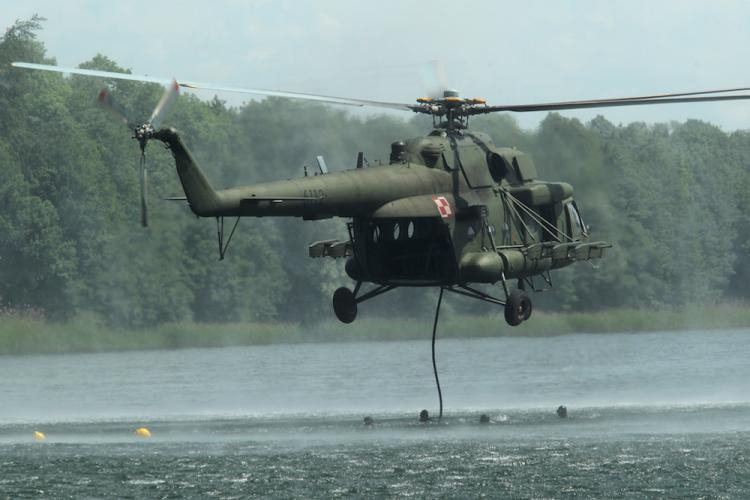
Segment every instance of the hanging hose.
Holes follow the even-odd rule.
[[[436,332],[444,288],[441,285],[434,321],[432,335],[432,361],[434,374],[439,398],[439,413],[438,420],[442,420],[443,410],[443,405],[442,394],[439,379],[436,363],[435,352]]]

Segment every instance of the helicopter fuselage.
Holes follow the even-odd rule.
[[[311,257],[348,257],[346,271],[357,283],[353,291],[341,286],[332,296],[336,317],[347,324],[356,318],[357,304],[399,286],[440,285],[440,302],[444,289],[505,306],[505,320],[514,327],[530,317],[532,308],[524,287],[535,289],[532,277],[540,274],[550,286],[549,271],[578,261],[602,257],[609,243],[588,241],[587,228],[580,217],[570,184],[538,181],[532,158],[514,149],[495,147],[487,135],[467,131],[469,117],[500,112],[531,112],[680,103],[750,100],[749,87],[540,103],[490,105],[482,98],[462,98],[456,90],[444,89],[442,97],[423,97],[411,104],[226,86],[132,74],[13,61],[13,67],[118,79],[170,84],[147,122],[137,126],[103,88],[98,101],[132,129],[142,151],[140,168],[142,225],[147,226],[145,147],[150,139],[162,140],[171,149],[187,199],[194,214],[217,219],[220,258],[224,258],[223,221],[226,216],[295,216],[310,220],[334,217],[350,218],[348,241],[326,240],[313,243],[309,250]],[[320,175],[217,191],[212,188],[174,129],[158,129],[182,87],[209,89],[356,106],[371,106],[430,115],[436,128],[429,135],[393,144],[389,165],[356,169],[330,174],[322,167]],[[468,286],[473,283],[494,283],[501,280],[505,299],[498,299]],[[358,295],[363,281],[377,284],[377,289]],[[518,279],[518,288],[510,291],[506,280]]]
[[[437,129],[427,136],[393,143],[390,163],[218,191],[212,189],[174,130],[166,129],[154,136],[167,143],[175,156],[179,175],[192,210],[203,217],[288,216],[312,220],[334,217],[350,218],[348,241],[325,240],[311,244],[310,256],[348,257],[346,272],[356,281],[392,286],[424,286],[469,283],[492,283],[506,279],[521,279],[582,260],[601,256],[605,244],[586,244],[587,233],[573,200],[573,188],[569,184],[538,181],[532,159],[516,149],[496,147],[485,134]]]

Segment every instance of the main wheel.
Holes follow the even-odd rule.
[[[530,317],[532,310],[531,300],[526,293],[520,290],[516,289],[509,294],[505,307],[505,318],[507,323],[512,326],[517,326]]]
[[[522,316],[522,320],[525,321],[529,319],[532,313],[532,303],[530,297],[523,291],[522,306],[523,313]]]
[[[357,314],[357,303],[353,292],[349,289],[345,287],[340,287],[333,293],[333,306],[336,317],[342,322],[347,324],[353,322]]]

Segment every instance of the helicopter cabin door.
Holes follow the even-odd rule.
[[[449,226],[439,217],[408,217],[403,218],[377,218],[366,220],[357,220],[354,225],[357,250],[356,255],[369,280],[379,283],[418,285],[441,283],[455,279],[455,259],[450,242]]]

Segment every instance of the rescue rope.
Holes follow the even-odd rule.
[[[440,309],[444,290],[442,286],[440,288],[439,297],[436,309],[432,334],[432,360],[433,368],[439,399],[439,413],[438,420],[442,420],[443,410],[443,402],[441,388],[437,369],[435,353],[436,333]]]

